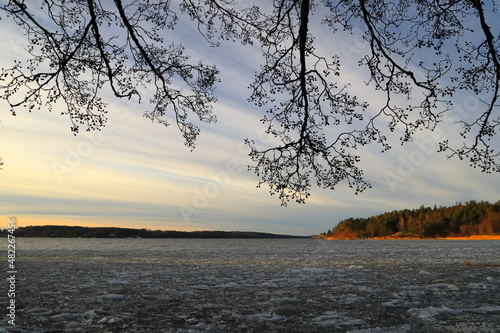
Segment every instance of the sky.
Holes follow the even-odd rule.
[[[31,113],[21,110],[13,117],[4,100],[0,101],[0,152],[4,165],[0,173],[0,212],[6,228],[9,218],[15,217],[18,225],[61,225],[106,226],[171,230],[232,230],[255,231],[297,235],[314,235],[329,230],[342,220],[351,217],[366,217],[398,209],[412,209],[422,206],[446,206],[471,200],[499,201],[500,175],[483,173],[456,159],[448,160],[443,153],[437,153],[437,143],[446,137],[457,141],[457,115],[472,114],[482,106],[479,97],[466,93],[455,96],[453,112],[436,132],[422,131],[417,134],[414,141],[401,146],[396,138],[390,151],[381,153],[381,147],[372,144],[359,150],[362,159],[360,166],[373,187],[357,195],[343,182],[332,191],[313,187],[309,198],[304,205],[291,202],[284,208],[276,196],[270,196],[265,186],[257,188],[258,178],[246,169],[250,161],[244,139],[251,138],[263,143],[270,142],[260,121],[265,111],[247,102],[250,92],[248,87],[261,63],[262,56],[258,48],[225,42],[220,48],[209,48],[204,40],[181,22],[181,27],[169,33],[168,39],[183,42],[192,58],[218,64],[221,80],[215,91],[219,101],[213,106],[218,123],[203,125],[195,150],[191,151],[184,146],[182,137],[174,125],[167,128],[153,123],[141,115],[148,106],[135,100],[117,100],[109,97],[109,91],[103,91],[104,98],[108,97],[108,124],[101,132],[82,132],[75,137],[70,131],[71,121],[58,113],[59,104],[52,112],[42,109]],[[356,28],[353,35],[341,34],[332,37],[325,26],[312,26],[313,33],[329,42],[317,44],[321,52],[339,54],[343,63],[341,82],[351,82],[351,91],[365,97],[374,108],[384,102],[384,96],[365,86],[366,74],[356,63],[367,49]],[[14,24],[3,18],[0,22],[0,67],[10,67],[15,59],[25,59],[25,42]]]

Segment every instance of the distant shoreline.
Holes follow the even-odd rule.
[[[397,240],[500,240],[500,235],[473,235],[466,237],[440,237],[430,238],[408,237],[388,236],[384,237],[364,238],[362,239],[366,240],[378,240],[382,239]],[[355,240],[357,239],[346,238],[342,238],[326,237],[320,239],[333,240]]]
[[[123,238],[188,238],[201,239],[205,238],[218,239],[273,239],[296,238],[312,238],[309,236],[299,236],[250,231],[233,231],[211,230],[189,231],[165,230],[154,230],[145,228],[139,229],[133,228],[111,227],[94,227],[72,226],[50,225],[44,225],[42,226],[32,226],[20,227],[15,230],[15,237],[48,238],[114,238],[118,239]],[[7,230],[0,230],[3,236],[7,236]]]

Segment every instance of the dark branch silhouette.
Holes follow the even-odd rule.
[[[344,181],[358,193],[371,186],[358,166],[361,157],[355,149],[373,142],[380,144],[384,152],[392,147],[386,133],[402,131],[401,143],[412,141],[416,132],[423,129],[434,130],[447,113],[453,115],[462,129],[460,142],[439,141],[439,149],[450,158],[457,157],[488,173],[500,171],[498,142],[494,141],[500,127],[498,100],[500,80],[500,32],[490,13],[496,11],[496,3],[477,0],[385,0],[381,1],[355,0],[322,1],[318,0],[277,0],[255,4],[237,3],[231,0],[182,0],[177,7],[170,1],[122,0],[42,1],[42,9],[22,0],[10,0],[0,11],[19,25],[29,42],[27,62],[15,61],[13,67],[2,70],[0,88],[2,96],[9,104],[14,115],[20,107],[52,109],[54,103],[63,103],[72,122],[71,131],[99,129],[106,124],[105,108],[100,92],[109,88],[116,98],[141,98],[140,88],[153,91],[145,117],[165,125],[175,122],[189,147],[193,148],[200,130],[195,121],[213,122],[212,105],[216,100],[213,94],[218,72],[215,66],[191,61],[183,46],[166,40],[182,14],[188,15],[197,29],[211,45],[218,46],[225,40],[260,45],[263,57],[262,65],[250,87],[250,101],[267,110],[262,121],[268,134],[277,140],[275,145],[265,146],[249,138],[251,168],[260,179],[259,186],[264,184],[286,204],[290,199],[303,203],[309,195],[312,185],[332,189]],[[385,98],[385,103],[375,111],[359,96],[353,95],[349,85],[338,83],[343,72],[340,54],[322,54],[314,47],[320,43],[310,28],[322,23],[330,27],[333,35],[339,30],[361,29],[368,47],[358,63],[370,73],[368,83]],[[464,116],[454,112],[453,97],[463,91],[477,94],[483,107]]]
[[[1,9],[9,14],[23,30],[31,45],[28,51],[31,57],[25,69],[19,61],[10,69],[4,69],[2,90],[4,98],[9,102],[13,115],[21,105],[30,109],[44,107],[50,110],[56,102],[62,101],[66,106],[66,111],[73,123],[72,131],[77,133],[81,125],[91,130],[98,129],[106,124],[105,106],[98,93],[108,85],[116,97],[123,98],[140,97],[137,87],[144,86],[153,87],[155,92],[150,102],[152,110],[146,112],[145,116],[164,125],[169,124],[165,116],[171,109],[176,123],[185,139],[186,145],[193,148],[200,129],[190,121],[190,115],[194,115],[202,121],[211,122],[216,120],[211,111],[211,103],[215,101],[212,91],[215,83],[217,71],[214,66],[205,65],[201,62],[190,64],[181,45],[164,45],[160,32],[165,28],[172,28],[177,17],[169,8],[169,1],[149,5],[139,2],[132,2],[125,5],[119,0],[111,4],[93,0],[83,2],[69,1],[44,1],[44,9],[48,14],[43,21],[31,11],[29,5],[21,1],[13,0]]]

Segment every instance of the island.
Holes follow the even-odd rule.
[[[478,202],[473,200],[463,203],[459,202],[452,206],[428,207],[421,206],[417,209],[396,210],[365,218],[349,218],[339,222],[335,227],[315,237],[317,238],[326,239],[345,239],[388,238],[392,239],[425,238],[471,238],[480,239],[491,238],[500,239],[500,200],[493,204],[486,201]]]
[[[29,226],[17,228],[15,232],[16,237],[53,237],[76,238],[311,238],[304,236],[298,236],[248,231],[223,231],[215,230],[193,231],[155,230],[144,228],[140,229],[113,227],[94,227],[72,226],[50,225],[44,225],[42,226]],[[7,229],[1,231],[2,235],[7,235]]]

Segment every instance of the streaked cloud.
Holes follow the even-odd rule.
[[[266,111],[246,102],[250,93],[247,88],[260,62],[259,48],[229,43],[218,49],[208,47],[193,54],[193,59],[204,58],[207,63],[219,61],[222,81],[216,91],[220,101],[213,107],[219,121],[215,124],[203,125],[196,149],[191,153],[183,144],[183,140],[175,125],[165,128],[142,117],[146,105],[131,101],[116,101],[105,95],[109,100],[109,124],[100,132],[85,132],[73,137],[69,129],[70,121],[55,108],[52,113],[42,110],[31,113],[19,112],[17,117],[11,117],[4,101],[0,101],[0,155],[6,164],[0,173],[0,209],[4,215],[17,217],[21,225],[46,224],[93,225],[164,229],[193,230],[207,229],[250,230],[309,235],[325,231],[347,217],[365,217],[394,209],[417,208],[421,205],[447,205],[466,200],[498,200],[499,175],[486,175],[454,160],[447,160],[443,154],[429,153],[415,142],[400,147],[396,137],[393,150],[380,154],[380,147],[373,145],[359,149],[366,175],[374,187],[357,196],[344,184],[339,184],[334,192],[313,188],[311,197],[305,205],[290,203],[288,207],[281,207],[279,199],[269,196],[265,186],[257,190],[258,179],[246,170],[248,149],[243,145],[244,138],[254,138],[261,142],[267,140],[259,120]],[[0,35],[0,43],[12,46],[0,49],[0,65],[5,66],[22,57],[22,45],[14,25],[1,20],[2,27],[7,33]],[[361,70],[342,67],[341,82],[358,82],[349,88],[354,93],[362,95],[374,106],[382,104],[384,98],[360,83],[367,77]],[[318,46],[328,52],[339,46],[344,58],[363,49],[359,38],[354,42],[341,34],[336,44]],[[187,43],[194,38],[186,29],[176,29],[177,39]],[[422,140],[432,139],[432,132],[422,132],[415,139]],[[395,177],[393,187],[388,180],[388,175]],[[454,135],[452,125],[448,135]]]

